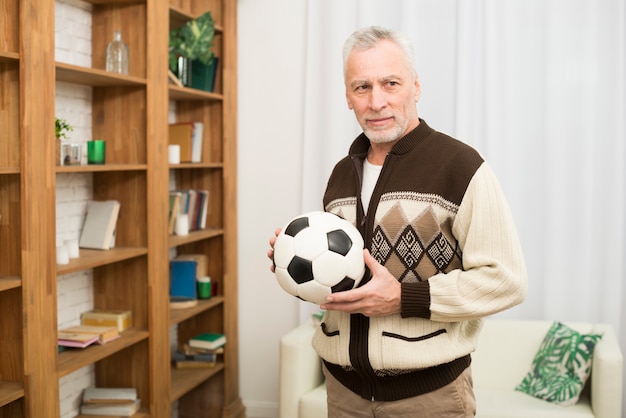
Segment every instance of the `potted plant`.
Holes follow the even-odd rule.
[[[214,54],[211,50],[214,38],[214,21],[210,11],[196,18],[188,21],[181,27],[171,31],[169,37],[169,66],[171,71],[176,75],[183,85],[188,86],[192,85],[191,74],[193,65],[207,67],[215,64]]]
[[[55,158],[57,164],[62,164],[61,157],[61,142],[64,140],[69,138],[69,132],[73,131],[73,126],[66,121],[65,119],[61,118],[55,117]]]
[[[65,119],[56,117],[55,120],[55,136],[57,140],[61,140],[69,138],[68,133],[73,130],[73,126],[68,123]]]

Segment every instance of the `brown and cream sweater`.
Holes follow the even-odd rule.
[[[365,399],[397,400],[429,392],[450,383],[470,364],[470,353],[474,351],[482,324],[482,318],[521,303],[526,295],[527,277],[521,248],[510,211],[495,175],[479,154],[466,144],[434,130],[422,120],[419,125],[396,144],[386,158],[374,190],[366,216],[360,202],[363,161],[369,148],[369,140],[362,134],[353,142],[348,156],[337,163],[330,177],[324,197],[324,208],[352,222],[359,228],[372,255],[402,283],[402,312],[398,315],[374,318],[328,310],[313,339],[313,345],[332,374],[347,387]]]

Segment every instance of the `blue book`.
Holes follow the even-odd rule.
[[[196,299],[196,290],[197,262],[194,260],[170,260],[170,298],[175,300]]]

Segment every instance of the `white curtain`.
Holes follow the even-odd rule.
[[[405,32],[414,42],[422,92],[417,111],[431,126],[472,145],[484,155],[498,175],[515,216],[529,271],[529,295],[523,304],[501,315],[515,318],[603,322],[613,324],[625,349],[626,331],[620,330],[626,322],[624,277],[625,273],[626,201],[626,87],[625,69],[626,53],[626,0],[310,0],[308,4],[307,45],[303,179],[303,210],[319,209],[327,177],[335,162],[346,153],[351,140],[361,131],[345,103],[341,56],[343,41],[354,29],[373,24],[387,26]]]

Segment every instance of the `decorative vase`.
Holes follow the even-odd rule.
[[[122,35],[121,31],[114,31],[114,38],[112,42],[108,44],[106,52],[106,71],[121,74],[127,75],[129,70],[129,50],[127,45],[122,40]]]

